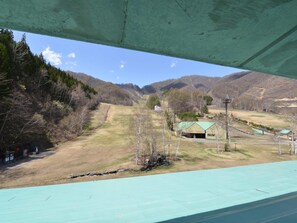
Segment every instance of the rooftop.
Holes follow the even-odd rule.
[[[291,131],[291,130],[288,129],[284,129],[280,131],[279,134],[286,135],[292,132]]]
[[[216,123],[213,122],[180,122],[179,124],[178,122],[177,129],[178,130],[182,130],[190,128],[192,125],[196,124],[202,128],[202,129],[206,131],[208,129]]]

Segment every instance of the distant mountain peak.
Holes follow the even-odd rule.
[[[144,86],[142,89],[145,93],[152,93],[166,91],[172,89],[189,89],[189,88],[205,90],[211,89],[216,83],[218,81],[222,78],[218,77],[212,77],[200,75],[188,75],[184,76],[180,77],[182,78],[170,79],[153,83],[149,85]]]

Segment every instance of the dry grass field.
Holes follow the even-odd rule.
[[[131,162],[133,153],[129,146],[128,129],[128,122],[127,117],[130,117],[132,113],[132,107],[117,106],[102,104],[99,110],[95,111],[93,115],[92,125],[93,129],[87,132],[81,136],[73,140],[63,143],[52,149],[50,155],[40,158],[33,159],[27,162],[22,162],[10,167],[6,167],[0,170],[1,180],[0,187],[39,185],[57,183],[65,181],[69,175],[101,170],[103,171],[111,168],[115,168],[131,166]],[[108,110],[106,122],[103,124],[104,119]],[[94,128],[99,125],[102,127]]]
[[[290,124],[290,120],[287,116],[283,115],[274,114],[270,113],[253,111],[235,110],[229,109],[229,113],[234,115],[238,118],[239,118],[256,123],[275,128],[281,128],[279,129],[285,128],[289,128]],[[222,108],[211,108],[210,107],[209,112],[214,114],[221,113],[225,113],[225,110]]]
[[[124,172],[112,175],[98,176],[88,176],[69,180],[69,176],[91,172],[100,172],[124,168],[138,169],[141,167],[134,164],[134,148],[131,144],[131,136],[130,121],[135,111],[143,107],[145,100],[141,100],[140,103],[130,107],[117,105],[101,104],[100,108],[93,113],[93,117],[88,130],[81,136],[75,139],[61,144],[47,152],[41,153],[38,157],[18,162],[9,166],[0,167],[0,188],[31,186],[94,180],[122,177],[193,170],[226,167],[267,162],[275,162],[285,160],[296,159],[296,156],[292,156],[288,154],[289,149],[287,145],[282,145],[283,155],[278,155],[276,145],[249,145],[237,144],[237,151],[217,153],[216,144],[212,142],[197,143],[192,139],[181,139],[180,149],[178,159],[172,165],[165,167],[160,167],[151,171],[147,172],[134,171]],[[245,119],[252,120],[258,123],[263,119],[263,124],[272,123],[276,125],[285,127],[287,124],[285,118],[264,113],[256,113],[235,111]],[[153,111],[146,111],[152,114],[153,122],[156,129],[161,133],[162,119],[161,113],[157,113]],[[175,153],[178,138],[172,133],[167,132],[167,140],[170,140],[171,155]],[[271,140],[267,135],[264,139],[260,136],[239,135],[240,139],[248,142],[264,140],[268,141]],[[211,110],[211,112],[219,112],[219,110]],[[231,144],[233,149],[235,144]]]

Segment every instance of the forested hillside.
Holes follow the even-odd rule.
[[[213,103],[219,106],[222,105],[221,100],[228,94],[232,100],[231,107],[246,110],[268,111],[278,113],[289,114],[293,114],[297,112],[297,80],[251,71],[244,71],[242,72],[235,73],[221,77],[209,77],[196,75],[186,76],[176,79],[171,79],[154,83],[144,86],[142,90],[146,93],[165,93],[173,89],[177,89],[186,92],[194,92],[198,90],[202,93],[203,92],[209,95],[214,99]]]
[[[231,105],[232,107],[245,110],[262,110],[280,113],[296,113],[297,109],[296,104],[297,100],[296,96],[297,92],[297,80],[256,72],[248,71],[246,72],[240,72],[225,76],[219,80],[209,93],[211,95],[215,98],[220,98],[227,94],[233,99]]]
[[[99,103],[94,89],[69,75],[69,74],[46,63],[41,55],[33,55],[28,45],[27,46],[25,35],[19,43],[14,41],[12,32],[5,30],[0,30],[0,153],[10,148],[28,143],[34,143],[42,146],[48,143],[55,143],[75,136],[81,133],[83,128],[88,122],[90,110],[95,108]]]
[[[137,85],[129,84],[114,84],[110,82],[106,82],[83,73],[78,73],[70,71],[66,71],[68,73],[77,79],[88,85],[93,88],[98,92],[98,96],[101,102],[104,102],[114,104],[128,105],[129,106],[133,105],[133,102],[138,101],[138,100],[143,94],[141,90]]]

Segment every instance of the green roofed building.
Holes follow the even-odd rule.
[[[281,136],[285,136],[289,139],[291,140],[292,138],[292,130],[288,129],[282,129],[278,134]],[[294,140],[296,140],[296,136],[294,136]]]
[[[279,134],[282,135],[287,135],[291,134],[291,130],[287,129],[284,129],[280,131]]]
[[[216,138],[216,134],[217,130],[216,131],[217,126],[219,128],[218,131],[223,131],[221,127],[219,126],[214,122],[206,122],[201,121],[203,122],[182,122],[178,123],[176,130],[178,132],[183,136],[191,138],[201,138],[212,139]]]

